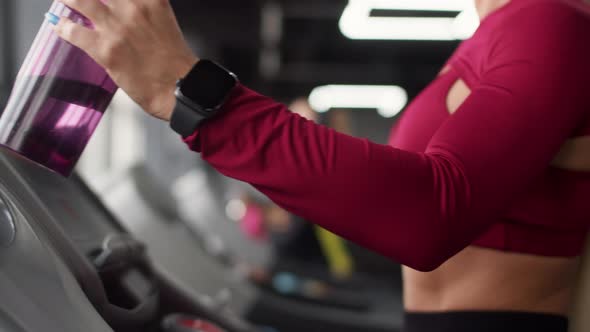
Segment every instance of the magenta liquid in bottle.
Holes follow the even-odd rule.
[[[0,143],[29,159],[65,176],[69,176],[108,106],[117,88],[104,69],[91,59],[85,52],[61,39],[53,32],[51,22],[45,20],[20,70],[7,105],[0,118]],[[59,17],[65,16],[78,23],[88,27],[93,26],[86,18],[60,3],[54,2],[49,12]]]

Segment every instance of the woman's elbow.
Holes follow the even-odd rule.
[[[421,253],[408,260],[404,265],[421,272],[430,272],[435,270],[438,268],[450,258],[450,256],[437,253]]]
[[[433,236],[423,239],[417,248],[408,253],[406,259],[401,260],[402,264],[420,272],[430,272],[435,270],[456,254],[455,247],[450,240],[439,236]]]

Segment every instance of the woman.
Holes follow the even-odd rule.
[[[565,331],[574,277],[589,224],[590,166],[590,99],[585,96],[590,82],[590,44],[586,40],[590,22],[580,1],[542,0],[476,0],[482,23],[475,36],[461,45],[441,73],[408,108],[388,147],[334,132],[288,112],[285,107],[238,85],[224,105],[224,112],[202,124],[194,134],[185,138],[188,145],[223,174],[251,183],[284,208],[356,242],[405,264],[406,331]],[[174,82],[187,74],[198,60],[184,43],[167,0],[109,0],[106,5],[94,0],[62,0],[87,16],[97,25],[94,32],[63,19],[55,29],[60,36],[84,49],[109,71],[114,80],[150,114],[169,121],[174,104]]]

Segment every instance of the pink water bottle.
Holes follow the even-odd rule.
[[[60,3],[54,1],[19,72],[7,105],[0,118],[0,143],[29,159],[65,176],[69,176],[118,88],[103,68],[94,61],[83,51],[58,37],[51,27],[62,17],[67,17],[77,23],[92,28],[91,22],[83,16]]]

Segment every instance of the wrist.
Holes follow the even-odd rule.
[[[166,122],[170,122],[174,108],[176,103],[176,99],[174,93],[175,87],[171,88],[173,89],[168,89],[164,92],[160,98],[161,102],[157,109],[160,110],[156,115],[156,117]]]
[[[175,84],[179,80],[185,78],[192,69],[200,60],[199,58],[191,54],[181,58],[177,61],[175,65],[173,65],[172,72],[174,74],[174,78]]]
[[[172,73],[171,78],[169,83],[165,84],[165,88],[160,92],[160,96],[156,98],[154,108],[157,112],[153,113],[156,117],[169,123],[176,103],[175,91],[176,89],[176,82],[185,77],[200,60],[200,59],[195,56],[186,56],[185,58],[180,60],[173,65],[170,72]]]

